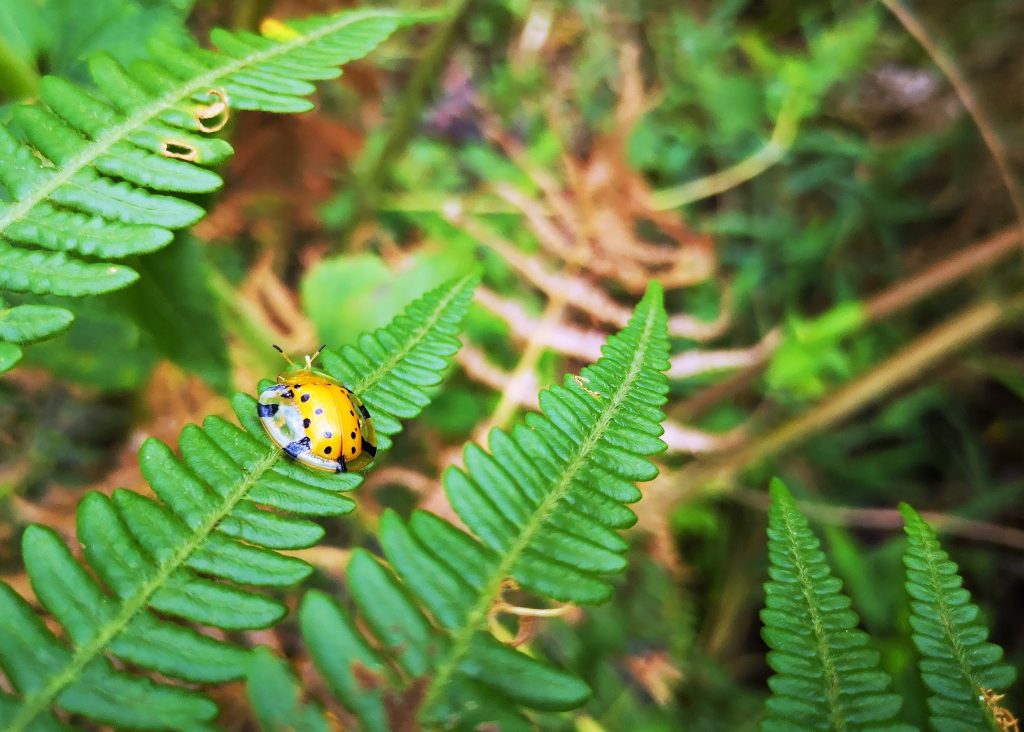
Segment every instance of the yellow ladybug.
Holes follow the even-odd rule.
[[[312,363],[323,350],[322,346],[314,355],[305,357],[305,366],[299,368],[285,355],[291,367],[277,378],[277,384],[264,390],[258,397],[257,413],[270,438],[288,455],[302,464],[319,470],[338,472],[364,469],[376,456],[376,434],[369,412],[357,396],[328,374],[312,369]],[[283,351],[275,345],[276,349],[284,355]]]

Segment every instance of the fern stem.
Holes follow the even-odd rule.
[[[726,454],[691,464],[677,473],[676,484],[684,487],[674,499],[680,501],[699,492],[720,492],[730,490],[734,485],[736,475],[746,468],[776,455],[881,398],[903,384],[919,379],[925,370],[986,334],[1008,320],[1021,317],[1024,312],[1024,291],[1004,300],[990,300],[975,305],[955,315],[873,369],[791,420]]]
[[[5,732],[22,732],[42,712],[49,709],[61,692],[76,681],[81,673],[119,634],[125,630],[137,614],[146,608],[153,595],[162,588],[174,572],[182,567],[195,551],[199,549],[221,521],[231,512],[263,474],[273,466],[282,454],[279,450],[274,450],[251,468],[228,494],[218,510],[207,516],[169,561],[157,567],[157,572],[130,597],[125,600],[117,613],[105,627],[87,643],[77,648],[62,672],[54,675],[44,687],[27,697]]]
[[[1015,176],[1011,156],[983,105],[975,95],[970,84],[961,72],[956,62],[935,41],[920,19],[901,0],[880,0],[923,48],[942,73],[946,76],[966,110],[974,122],[995,163],[1016,215],[1020,232],[1024,235],[1024,194]]]
[[[655,192],[650,196],[654,210],[666,210],[683,206],[726,192],[758,176],[785,158],[796,139],[800,122],[799,106],[804,100],[798,97],[796,92],[791,91],[783,101],[769,141],[754,154],[724,169],[697,179]]]
[[[587,463],[591,452],[595,449],[633,387],[641,372],[648,345],[653,337],[656,314],[656,310],[651,308],[626,375],[618,389],[611,395],[607,408],[596,422],[589,435],[582,440],[576,453],[568,463],[559,480],[533,513],[516,540],[504,555],[489,578],[483,584],[478,601],[466,618],[466,622],[453,638],[447,657],[438,665],[424,696],[422,711],[427,712],[437,702],[443,690],[454,674],[459,663],[469,650],[474,635],[486,625],[491,608],[502,592],[504,580],[511,575],[517,563],[547,519],[571,488],[575,478]]]
[[[12,223],[22,219],[36,206],[44,202],[59,188],[71,182],[76,175],[91,166],[117,144],[164,112],[194,95],[205,92],[226,77],[253,65],[268,61],[338,32],[347,26],[373,16],[394,16],[398,14],[385,11],[365,11],[345,14],[336,20],[306,34],[239,59],[234,59],[168,92],[136,110],[121,123],[112,127],[82,148],[80,152],[58,168],[54,174],[46,178],[38,187],[10,206],[0,218],[0,234]]]
[[[538,362],[543,354],[551,333],[561,321],[566,305],[566,297],[564,292],[558,292],[549,300],[543,315],[533,330],[523,351],[518,363],[502,389],[499,402],[487,423],[476,432],[482,438],[494,427],[505,428],[509,420],[513,417],[520,405],[524,384],[533,377]],[[535,398],[536,387],[532,387],[530,397]]]

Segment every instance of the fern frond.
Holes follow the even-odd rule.
[[[340,493],[355,488],[363,480],[359,474],[319,474],[286,460],[258,423],[253,397],[237,394],[235,404],[243,429],[215,416],[183,429],[178,442],[180,458],[165,444],[150,438],[139,451],[142,471],[158,500],[120,489],[111,496],[88,493],[77,509],[77,531],[85,562],[80,564],[53,530],[31,525],[23,536],[24,559],[35,595],[66,631],[63,639],[53,634],[14,591],[0,583],[0,666],[19,696],[0,698],[0,728],[5,730],[46,729],[54,706],[119,727],[198,729],[216,712],[213,703],[197,692],[153,681],[113,665],[112,658],[170,677],[198,683],[220,682],[244,676],[249,655],[244,650],[164,619],[162,615],[229,630],[267,627],[286,613],[281,602],[246,587],[285,587],[301,581],[312,569],[305,562],[277,551],[312,546],[324,535],[320,525],[294,515],[333,516],[351,512],[354,502]],[[352,370],[337,375],[367,393],[423,394],[419,387],[437,382],[457,349],[454,333],[469,304],[475,279],[469,276],[425,295],[385,328],[362,338],[366,347],[345,353]],[[399,419],[418,415],[423,401],[414,396],[408,401],[394,400],[400,416],[379,405],[374,415],[396,432]],[[388,343],[390,360],[364,365],[375,354],[370,345]]]
[[[635,516],[624,504],[641,498],[634,481],[652,479],[658,471],[647,457],[663,450],[660,407],[667,394],[668,338],[660,288],[653,283],[625,329],[606,343],[601,360],[581,371],[586,390],[574,376],[540,394],[541,414],[531,414],[511,432],[491,431],[488,451],[471,444],[464,452],[466,470],[450,469],[443,478],[450,503],[472,535],[428,513],[416,511],[407,523],[390,511],[382,517],[379,536],[387,564],[363,551],[355,551],[347,569],[348,587],[363,622],[359,625],[323,593],[308,593],[299,616],[313,658],[341,700],[357,714],[368,729],[394,729],[409,721],[394,714],[416,715],[429,726],[471,729],[486,722],[506,730],[530,728],[519,707],[557,711],[579,706],[590,693],[583,681],[499,642],[487,629],[509,580],[539,595],[573,603],[599,603],[611,595],[610,576],[624,569],[626,544],[615,531],[633,524]]]
[[[154,44],[153,51],[159,63],[139,62],[126,69],[108,56],[94,57],[89,67],[96,88],[88,92],[62,79],[47,76],[41,83],[41,104],[16,108],[11,128],[0,126],[0,182],[11,201],[0,204],[0,289],[71,296],[95,294],[125,287],[137,277],[128,267],[81,262],[63,253],[72,252],[107,259],[150,252],[169,243],[172,230],[196,223],[204,209],[180,196],[213,191],[221,185],[220,176],[206,167],[223,161],[233,151],[227,142],[204,135],[211,130],[210,116],[237,109],[298,113],[310,109],[311,80],[337,77],[341,65],[368,53],[403,23],[416,21],[418,16],[380,9],[353,11],[291,23],[288,40],[276,40],[243,32],[215,30],[211,36],[219,51]],[[218,107],[226,99],[226,111]]]
[[[775,674],[768,682],[773,693],[767,702],[767,716],[761,727],[766,731],[804,729],[839,730],[913,730],[895,721],[902,699],[891,691],[891,678],[879,665],[879,654],[868,647],[869,636],[858,627],[859,617],[851,608],[851,599],[841,591],[842,582],[832,574],[819,543],[786,487],[777,479],[772,482],[768,533],[769,573],[771,580],[765,584],[766,607],[761,613],[763,638],[771,650],[766,657]]]
[[[988,630],[980,620],[978,607],[971,602],[970,592],[964,588],[957,566],[941,547],[934,530],[908,504],[901,504],[908,542],[903,559],[907,571],[906,586],[911,599],[913,640],[921,656],[920,669],[923,680],[931,692],[928,702],[933,728],[937,730],[999,730],[985,693],[1005,689],[1014,681],[1015,673],[1012,667],[1002,662],[1003,650],[997,645],[987,642]]]

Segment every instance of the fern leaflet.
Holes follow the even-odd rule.
[[[316,663],[342,701],[356,713],[368,729],[393,729],[410,720],[395,717],[417,713],[425,725],[468,729],[492,723],[504,730],[532,728],[518,707],[546,710],[572,709],[582,703],[590,692],[580,680],[499,642],[488,630],[488,623],[509,582],[539,595],[575,604],[606,601],[613,589],[607,577],[624,569],[626,544],[615,530],[632,525],[636,516],[623,504],[640,500],[635,481],[652,479],[658,471],[646,458],[663,450],[660,407],[667,394],[668,337],[660,287],[653,283],[625,329],[606,343],[601,360],[581,372],[587,389],[573,376],[540,394],[541,414],[532,414],[510,432],[492,430],[487,451],[473,444],[464,449],[465,470],[452,468],[443,477],[449,501],[472,535],[431,514],[417,510],[407,523],[390,511],[381,518],[380,539],[388,565],[362,550],[355,551],[347,569],[348,587],[364,623],[361,627],[322,592],[307,593],[299,616],[304,636]],[[366,638],[359,628],[366,627],[374,639]]]
[[[766,607],[760,615],[764,624],[762,634],[769,648],[768,661],[775,674],[768,681],[773,694],[767,702],[767,716],[761,725],[765,732],[800,729],[845,730],[913,730],[895,720],[902,700],[892,692],[890,675],[879,668],[879,654],[868,647],[868,635],[858,628],[859,619],[848,597],[841,590],[842,582],[832,575],[819,543],[786,487],[776,479],[771,486],[772,503],[769,515],[768,544],[770,581],[765,584]]]
[[[55,531],[31,525],[22,537],[24,558],[34,593],[65,630],[66,640],[58,639],[10,587],[0,583],[0,666],[19,696],[0,695],[0,729],[13,730],[56,728],[53,706],[119,727],[201,729],[217,710],[211,701],[195,692],[116,669],[110,658],[191,682],[221,682],[243,676],[248,652],[158,617],[157,613],[228,630],[267,627],[280,619],[286,610],[279,601],[237,585],[284,587],[300,582],[312,569],[304,561],[275,551],[313,546],[323,535],[323,529],[312,521],[287,514],[330,516],[351,512],[354,502],[338,492],[354,489],[363,480],[359,474],[317,474],[285,459],[259,426],[253,397],[237,394],[233,402],[243,429],[215,416],[184,429],[179,440],[180,460],[164,443],[151,439],[140,449],[140,467],[159,501],[122,489],[109,496],[90,492],[78,508],[78,539],[90,571],[76,560]],[[459,346],[455,333],[471,299],[475,278],[467,277],[425,295],[385,328],[362,336],[358,344],[324,361],[328,372],[361,390],[377,421],[379,434],[392,435],[402,428],[399,419],[416,416],[428,400],[423,388],[437,384]],[[390,356],[378,367],[382,347]]]
[[[10,369],[20,360],[22,353],[19,346],[52,337],[66,330],[74,319],[72,313],[63,308],[50,305],[26,304],[7,307],[0,299],[0,374]]]
[[[911,599],[913,640],[921,656],[920,669],[924,681],[931,692],[928,702],[933,728],[937,730],[998,729],[985,693],[1006,688],[1014,681],[1014,669],[1002,662],[1003,651],[999,646],[986,642],[988,631],[978,619],[979,611],[959,575],[957,566],[941,547],[934,531],[910,506],[901,503],[908,543],[903,557],[907,572],[906,586]]]
[[[30,343],[50,337],[67,329],[72,321],[71,313],[60,307],[46,305],[26,304],[4,309],[2,300],[0,303],[0,340],[21,344]]]
[[[247,692],[251,706],[258,721],[260,729],[270,732],[330,732],[331,728],[327,723],[323,711],[315,705],[303,705],[300,700],[300,688],[287,663],[274,655],[266,647],[259,647],[251,653],[247,676]]]

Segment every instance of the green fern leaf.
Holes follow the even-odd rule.
[[[771,486],[772,503],[769,515],[768,544],[770,581],[765,584],[766,607],[761,614],[764,640],[771,649],[767,660],[775,673],[768,681],[773,693],[767,703],[767,716],[761,726],[766,732],[788,730],[913,730],[895,720],[902,700],[891,691],[891,678],[879,666],[879,654],[868,647],[868,635],[858,628],[859,618],[851,608],[851,601],[841,590],[841,581],[832,575],[820,545],[786,487],[776,479]]]
[[[41,84],[41,103],[16,109],[11,127],[0,126],[0,183],[11,200],[0,204],[0,290],[71,296],[90,295],[122,288],[137,278],[128,267],[82,262],[67,256],[67,251],[107,259],[152,252],[171,241],[170,230],[191,225],[204,215],[203,209],[180,195],[210,192],[220,187],[222,179],[207,167],[221,162],[232,153],[226,141],[205,137],[210,128],[202,119],[221,98],[232,108],[294,113],[310,109],[311,81],[339,76],[341,65],[368,53],[401,25],[425,17],[380,9],[367,9],[293,22],[293,36],[284,40],[218,30],[211,35],[219,50],[153,44],[153,54],[161,63],[139,62],[126,69],[108,56],[95,57],[89,66],[96,88],[88,92],[58,78],[46,77]]]
[[[43,340],[66,330],[75,318],[69,311],[56,306],[29,304],[7,308],[0,299],[0,375],[10,369],[21,359],[22,352],[18,345]]]
[[[38,251],[14,249],[0,243],[0,289],[18,292],[72,296],[87,294],[98,294],[126,287],[138,278],[137,273],[126,266],[88,263],[68,257],[61,253],[50,253]]]
[[[30,606],[8,587],[0,583],[0,668],[13,685],[18,697],[0,697],[0,730],[51,729],[53,706],[118,727],[200,729],[217,712],[212,702],[197,692],[131,674],[110,659],[194,683],[222,682],[246,674],[249,653],[227,642],[215,640],[163,616],[230,630],[261,628],[277,622],[285,613],[284,605],[250,587],[287,587],[304,579],[313,568],[301,560],[277,551],[312,546],[323,536],[323,527],[300,516],[335,516],[351,512],[354,502],[342,494],[361,484],[362,475],[316,473],[287,460],[258,423],[253,397],[237,394],[235,403],[243,429],[215,416],[181,431],[177,457],[168,446],[152,438],[140,449],[140,467],[157,500],[121,489],[110,496],[88,493],[77,509],[77,537],[86,561],[79,563],[54,531],[31,525],[23,536],[24,559],[35,595],[66,631],[61,640],[44,625]],[[475,277],[467,277],[425,295],[385,328],[360,339],[366,347],[331,355],[332,363],[353,363],[353,371],[338,375],[366,393],[423,394],[421,386],[436,384],[450,364],[458,344],[454,334],[471,300]],[[416,416],[423,405],[415,395],[395,401],[404,416]],[[358,364],[376,357],[371,345],[388,343],[389,359],[364,368]],[[388,425],[398,425],[398,416],[379,406],[377,415]]]
[[[133,286],[108,297],[112,305],[130,316],[149,335],[154,346],[161,355],[200,377],[221,394],[231,393],[231,378],[226,337],[210,282],[201,244],[189,234],[179,234],[171,245],[134,263],[142,278]]]
[[[247,683],[248,696],[261,730],[265,732],[328,732],[332,729],[327,723],[322,710],[314,705],[303,705],[300,701],[300,689],[286,662],[276,657],[268,649],[260,647],[251,654],[248,668]]]
[[[21,344],[30,343],[50,337],[66,330],[73,320],[73,315],[65,309],[53,306],[28,304],[16,306],[12,308],[3,308],[0,302],[0,340]]]
[[[22,357],[23,353],[21,349],[14,344],[0,341],[0,375],[14,367]]]
[[[633,523],[635,516],[624,504],[641,498],[633,482],[652,479],[658,471],[646,458],[663,450],[660,405],[665,402],[668,341],[660,288],[653,283],[624,331],[609,339],[598,362],[582,371],[580,381],[568,375],[564,383],[541,392],[542,414],[532,414],[511,432],[493,430],[487,451],[471,444],[465,451],[465,470],[450,469],[443,480],[451,504],[473,536],[430,514],[416,511],[407,523],[390,511],[381,517],[380,538],[387,564],[361,550],[354,553],[347,569],[348,588],[364,624],[360,626],[321,592],[307,594],[300,613],[303,634],[315,661],[341,700],[371,729],[395,729],[411,721],[395,715],[416,715],[426,724],[469,730],[486,723],[507,730],[532,728],[519,709],[561,710],[575,708],[590,694],[581,680],[505,645],[488,632],[488,617],[509,579],[536,594],[574,603],[602,603],[613,591],[608,577],[624,569],[626,545],[616,531]],[[400,679],[415,680],[404,688]],[[430,360],[414,365],[429,368]]]
[[[998,730],[984,692],[1004,689],[1014,682],[1015,670],[1001,661],[1004,652],[999,646],[986,642],[988,631],[978,618],[979,610],[973,603],[955,564],[941,547],[934,531],[909,505],[901,504],[908,542],[904,557],[907,573],[906,586],[911,599],[913,640],[921,656],[920,669],[923,679],[931,692],[928,702],[932,727],[937,730]]]

